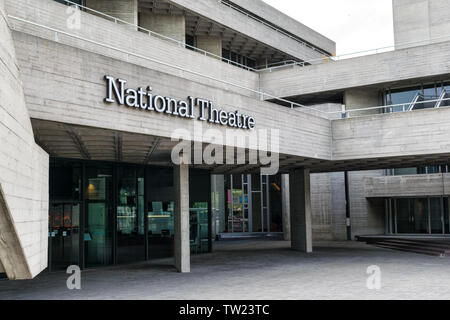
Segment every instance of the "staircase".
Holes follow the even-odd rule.
[[[440,237],[434,237],[430,238],[409,236],[411,237],[401,236],[356,236],[356,240],[362,242],[366,242],[367,244],[383,248],[400,251],[409,252],[433,256],[444,257],[450,256],[450,238]]]

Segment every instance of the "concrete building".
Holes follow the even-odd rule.
[[[312,253],[315,240],[347,240],[359,235],[449,235],[448,157],[450,153],[450,99],[450,39],[446,39],[448,1],[393,0],[396,42],[394,51],[343,60],[335,58],[336,43],[260,1],[206,0],[192,1],[104,0],[0,0],[0,69],[0,271],[12,279],[30,279],[46,269],[50,271],[73,265],[88,268],[172,256],[178,272],[190,272],[190,255],[214,251],[214,242],[231,237],[278,236],[290,241],[294,250]]]

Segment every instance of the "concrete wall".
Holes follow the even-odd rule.
[[[128,87],[135,88],[151,84],[154,93],[178,99],[187,99],[188,95],[209,99],[215,106],[231,112],[237,110],[255,117],[257,129],[270,128],[280,129],[279,134],[290,139],[280,139],[280,153],[297,154],[312,158],[327,159],[331,157],[330,151],[331,133],[329,120],[305,113],[298,109],[293,110],[274,104],[258,100],[231,92],[223,88],[210,86],[181,77],[167,74],[145,64],[135,64],[111,58],[105,56],[22,33],[16,32],[14,36],[23,77],[27,104],[32,118],[135,133],[171,138],[175,128],[194,132],[194,125],[202,124],[204,130],[211,129],[217,130],[225,136],[226,127],[198,121],[130,108],[104,102],[106,86],[104,76],[109,75],[128,80]],[[251,133],[240,130],[241,133]],[[198,140],[199,136],[191,138]]]
[[[307,60],[320,59],[323,55],[307,47],[303,44],[280,33],[269,27],[233,9],[226,6],[215,0],[170,0],[176,5],[184,8],[216,22],[226,27],[248,36],[260,42],[284,52],[299,59]]]
[[[109,15],[120,19],[132,24],[137,25],[138,23],[138,0],[86,0],[86,6],[95,10]]]
[[[399,157],[442,154],[449,153],[450,149],[448,142],[450,138],[450,125],[448,121],[450,114],[450,108],[443,108],[439,109],[430,109],[388,114],[381,114],[348,119],[332,120],[333,142],[333,160],[356,159],[373,159],[381,157]]]
[[[321,173],[319,174],[311,174],[311,200],[312,218],[313,240],[346,240],[346,224],[345,201],[344,173]]]
[[[450,38],[449,32],[450,28],[450,2],[447,0],[393,0],[394,25],[395,45],[397,49],[424,45],[437,42],[448,41]]]
[[[409,176],[394,176],[372,177],[366,177],[364,180],[365,197],[370,198],[403,197],[410,197],[450,195],[450,174],[442,174],[413,175]]]
[[[370,201],[365,196],[365,180],[368,177],[378,177],[384,175],[384,170],[378,170],[376,171],[361,171],[349,172],[349,185],[350,207],[352,238],[357,235],[369,235],[384,234],[385,223],[384,206],[384,201]]]
[[[53,28],[113,47],[124,50],[171,65],[207,75],[231,83],[235,83],[254,90],[258,90],[258,74],[230,65],[211,57],[206,57],[202,54],[187,49],[176,44],[123,26],[85,12],[81,12],[81,19],[80,30],[67,27],[68,14],[66,12],[67,7],[52,0],[32,1],[25,6],[23,0],[5,0],[8,12],[12,15],[25,19]],[[85,41],[79,41],[59,34],[58,43],[71,45],[106,56],[141,65],[169,74],[178,76],[208,85],[220,87],[230,92],[234,92],[253,97],[259,97],[256,93],[199,76],[148,60],[141,59],[113,50],[107,49]],[[14,20],[10,20],[11,24],[15,30],[31,34],[44,39],[55,40],[55,33],[47,30]]]
[[[394,83],[398,85],[404,81],[414,79],[414,83],[420,83],[421,79],[438,76],[448,77],[450,73],[450,41],[435,44],[407,49],[343,60],[331,63],[324,63],[305,67],[282,69],[262,74],[261,81],[262,90],[275,96],[286,97],[299,96],[308,94],[346,90],[352,88],[371,86],[379,89]]]
[[[184,15],[164,14],[157,14],[144,12],[139,14],[139,25],[144,28],[152,31],[175,40],[185,43],[186,41],[186,23]]]
[[[28,112],[26,106],[22,87],[21,76],[16,59],[16,54],[4,7],[4,2],[0,0],[0,146],[0,259],[2,267],[10,279],[30,279],[47,267],[48,219],[48,155],[36,145]]]
[[[336,43],[285,14],[277,10],[263,1],[259,0],[254,0],[250,1],[246,0],[232,0],[233,3],[251,12],[259,17],[271,22],[280,28],[285,30],[326,51],[332,54],[336,54]]]

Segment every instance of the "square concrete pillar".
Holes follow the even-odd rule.
[[[190,272],[190,249],[189,200],[189,166],[185,164],[181,164],[174,167],[174,210],[175,208],[174,217],[174,222],[175,250],[174,254],[175,266],[179,272],[184,273]]]
[[[291,233],[290,218],[290,196],[289,191],[290,193],[289,182],[289,175],[287,174],[282,174],[281,177],[281,191],[282,211],[282,215],[284,239],[285,241],[289,241],[291,239],[290,237]]]
[[[293,250],[309,253],[311,253],[313,249],[312,244],[312,221],[311,206],[310,183],[310,173],[309,169],[298,169],[291,172],[289,177],[290,191],[290,198],[291,242],[291,246]]]
[[[220,36],[197,36],[196,39],[196,47],[207,52],[214,54],[215,56],[222,57],[222,37]]]
[[[138,22],[138,0],[86,0],[86,6],[92,9],[109,15],[137,26]]]
[[[147,12],[142,12],[139,16],[139,23],[140,27],[144,28],[167,37],[178,41],[182,43],[186,43],[186,21],[184,15],[160,14],[151,13]]]

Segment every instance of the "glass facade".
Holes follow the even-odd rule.
[[[174,253],[174,225],[173,168],[168,168],[85,161],[77,161],[58,159],[51,159],[50,168],[49,244],[49,271],[65,268],[70,265],[77,265],[86,268],[141,261],[149,259],[172,257]],[[192,254],[211,252],[211,182],[209,172],[190,170],[190,222],[191,250]]]
[[[282,232],[281,183],[281,175],[269,176],[263,176],[255,174],[234,174],[223,176],[213,176],[213,186],[212,201],[214,205],[214,229],[216,235],[223,233],[275,233]]]
[[[391,108],[388,112],[399,112],[404,111],[413,106],[414,101],[419,102],[414,107],[415,110],[433,108],[436,106],[436,102],[431,102],[427,103],[427,101],[431,101],[439,99],[444,91],[444,98],[450,98],[450,82],[444,81],[440,82],[419,85],[407,88],[395,89],[387,89],[385,92],[385,105],[400,105]],[[446,100],[442,102],[441,106],[450,106],[450,100]]]
[[[450,234],[449,223],[449,197],[422,197],[420,198],[392,198],[386,199],[386,233],[391,234],[413,234],[434,235]]]

